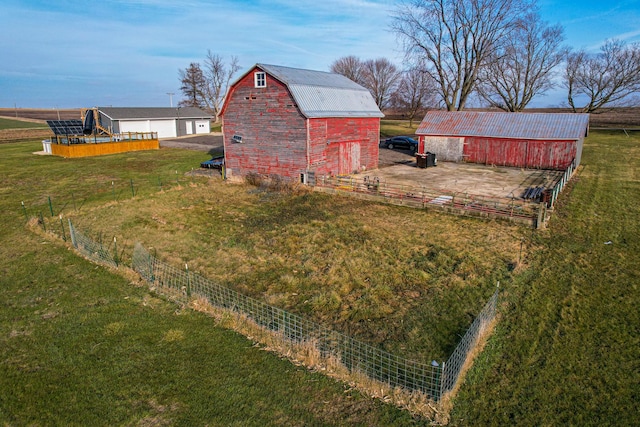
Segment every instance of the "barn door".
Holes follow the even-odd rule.
[[[339,174],[344,175],[351,174],[358,171],[360,167],[360,144],[357,142],[344,142],[340,144],[339,161]]]

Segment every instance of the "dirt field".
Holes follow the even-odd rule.
[[[620,108],[608,109],[598,113],[590,115],[589,124],[590,128],[619,128],[640,130],[640,107],[622,107]],[[540,108],[538,109],[528,109],[524,112],[539,113],[571,113],[571,110],[566,108]],[[402,115],[397,114],[392,111],[385,111],[386,119],[403,119]],[[484,109],[469,109],[475,111],[489,111]],[[419,115],[417,121],[421,121],[423,115]]]
[[[81,118],[81,113],[80,109],[26,109],[20,108],[16,109],[12,108],[0,108],[0,116],[15,119],[21,119],[19,118],[27,119],[38,122],[43,122],[47,120],[76,120]]]
[[[51,131],[47,128],[43,129],[8,129],[0,130],[0,143],[14,141],[18,140],[35,139],[43,139],[47,138],[51,135]]]
[[[595,128],[603,127],[608,128],[636,128],[640,129],[640,107],[625,107],[606,110],[601,113],[591,114],[590,119],[590,127]],[[0,108],[0,116],[11,118],[23,118],[37,121],[52,120],[68,120],[80,118],[80,109],[28,109]],[[570,112],[569,109],[556,108],[554,109],[531,109],[525,111],[529,112]],[[387,112],[387,119],[403,118],[392,112]]]

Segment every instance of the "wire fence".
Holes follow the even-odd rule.
[[[141,244],[135,243],[133,251],[131,268],[157,290],[175,301],[185,304],[202,297],[212,306],[244,316],[269,333],[272,340],[279,341],[283,347],[294,345],[307,349],[311,347],[320,357],[320,363],[328,367],[339,365],[340,369],[356,375],[364,375],[369,379],[381,382],[393,388],[399,387],[409,392],[417,392],[437,402],[444,393],[453,389],[475,343],[486,327],[495,317],[498,294],[497,290],[473,323],[447,362],[427,364],[406,359],[323,326],[319,324],[221,285],[190,271],[187,263],[183,269],[169,265],[150,253]],[[73,226],[72,221],[68,220],[69,232],[72,244],[82,255],[95,262],[114,267],[122,265],[115,240],[106,247],[102,242],[96,242]]]
[[[545,212],[543,204],[516,198],[505,198],[475,195],[466,193],[461,193],[418,186],[403,185],[387,182],[381,182],[375,177],[331,176],[321,176],[316,179],[315,184],[316,188],[322,188],[340,192],[348,192],[371,200],[426,209],[438,209],[453,213],[468,215],[506,218],[518,222],[528,223],[537,226]]]
[[[573,175],[575,168],[575,158],[565,171],[562,178],[557,182],[553,189],[551,193],[551,198],[549,203],[549,207],[553,208],[557,199],[559,195],[562,191]]]
[[[461,340],[443,367],[442,394],[453,390],[468,360],[471,352],[477,343],[479,338],[483,335],[496,316],[498,297],[498,288],[496,290],[474,321]]]

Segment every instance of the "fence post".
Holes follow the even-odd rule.
[[[62,214],[59,215],[60,222],[62,233],[62,237],[65,242],[67,241],[65,232],[64,225],[62,219]]]
[[[130,179],[130,184],[132,195],[132,197],[135,197],[135,191],[133,181],[134,180]]]
[[[441,363],[440,374],[440,380],[439,395],[437,401],[440,401],[444,393],[444,382],[445,376],[444,378],[445,373],[445,369],[446,365],[444,361]]]
[[[191,297],[191,293],[190,276],[189,272],[188,265],[189,264],[185,263],[185,268],[187,277],[187,281],[186,292],[188,298]]]
[[[544,203],[540,203],[538,206],[538,216],[536,226],[537,229],[541,229],[543,227],[544,221]]]
[[[153,271],[153,261],[152,257],[150,253],[148,253],[148,257],[149,267],[148,265],[149,271],[149,280],[152,284],[155,280],[155,277]]]
[[[114,236],[113,240],[114,242],[114,261],[117,268],[119,265],[118,258],[117,241],[116,237]]]
[[[40,211],[39,216],[39,220],[42,225],[44,233],[45,231],[46,233],[46,226],[43,215],[42,211]]]
[[[53,218],[54,214],[52,204],[51,198],[52,197],[48,196],[48,202],[50,210],[51,215]]]
[[[77,249],[78,247],[75,234],[75,231],[73,227],[71,219],[68,218],[68,223],[70,234],[71,241],[73,246]]]
[[[28,216],[27,211],[23,200],[21,203],[25,218],[26,222],[28,222]]]

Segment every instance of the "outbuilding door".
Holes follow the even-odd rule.
[[[197,121],[195,122],[196,126],[196,130],[195,133],[198,134],[206,134],[210,133],[210,130],[209,121],[205,120],[201,121]]]
[[[360,161],[360,142],[344,142],[340,143],[339,158],[339,175],[347,175],[359,171],[361,162]]]
[[[120,121],[120,132],[124,133],[127,132],[157,132],[159,138],[176,137],[176,120],[134,120],[132,121]]]

